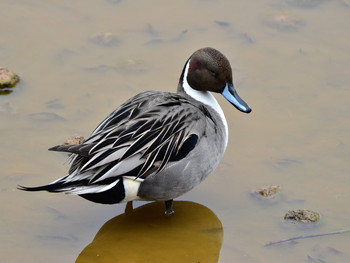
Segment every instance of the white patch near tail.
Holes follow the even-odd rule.
[[[119,181],[120,180],[116,180],[116,181],[108,185],[89,185],[85,186],[71,187],[66,189],[62,188],[62,191],[68,194],[80,195],[85,194],[92,194],[101,193],[107,191],[115,186]]]
[[[138,193],[139,188],[143,180],[141,179],[137,179],[130,177],[123,177],[123,183],[125,191],[125,197],[122,201],[122,202],[126,202],[134,200],[141,200],[141,198],[137,195]]]

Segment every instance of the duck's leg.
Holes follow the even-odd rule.
[[[165,204],[166,208],[165,215],[169,216],[175,213],[174,212],[172,209],[173,201],[173,199],[172,199],[170,200],[165,201]]]
[[[134,202],[131,201],[127,202],[124,213],[127,214],[129,214],[133,212],[133,203]]]

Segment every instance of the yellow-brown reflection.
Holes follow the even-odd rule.
[[[160,202],[150,203],[129,211],[112,219],[105,223],[96,235],[93,241],[81,252],[76,261],[77,263],[86,262],[195,262],[218,262],[223,236],[222,224],[215,214],[211,210],[204,206],[196,203],[183,201],[176,201],[173,205],[175,213],[173,216],[164,216],[164,203]]]

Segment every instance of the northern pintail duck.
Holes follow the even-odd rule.
[[[158,201],[165,201],[167,215],[172,214],[172,200],[194,188],[216,168],[222,158],[228,142],[228,127],[223,111],[211,92],[222,94],[232,105],[242,112],[248,113],[252,110],[237,94],[232,81],[232,71],[229,61],[223,54],[210,47],[197,50],[187,61],[180,77],[176,93],[156,91],[147,91],[139,94],[130,99],[116,109],[101,122],[86,141],[78,145],[59,145],[48,150],[72,153],[71,166],[67,175],[47,185],[36,187],[28,187],[18,186],[21,190],[34,191],[62,192],[78,195],[88,200],[99,203],[108,204],[120,203],[135,200]]]

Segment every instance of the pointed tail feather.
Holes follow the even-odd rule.
[[[86,144],[88,145],[83,144],[80,144],[76,145],[59,145],[52,147],[47,150],[51,151],[55,151],[72,153],[80,155],[80,156],[89,157],[89,153],[90,149],[96,144]]]
[[[61,192],[60,188],[62,187],[61,185],[57,186],[59,185],[51,184],[47,184],[49,185],[45,185],[36,187],[28,187],[20,185],[17,186],[17,189],[25,191],[32,191],[32,192],[36,191],[40,191],[57,192]]]
[[[65,192],[63,193],[78,195],[88,194],[103,193],[116,186],[118,182],[122,182],[124,180],[117,179],[105,180],[100,183],[94,184],[89,184],[89,181],[87,179],[76,181],[66,182],[64,179],[68,177],[66,176],[47,185],[40,186],[36,187],[28,187],[20,185],[17,186],[17,189],[25,191],[35,192],[36,191],[46,191],[54,193]]]

